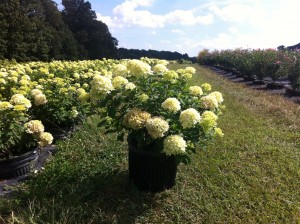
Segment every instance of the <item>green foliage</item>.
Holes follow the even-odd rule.
[[[107,26],[102,22],[97,20],[96,13],[91,9],[91,5],[88,1],[86,2],[83,0],[63,0],[62,3],[64,7],[62,14],[64,21],[72,32],[79,45],[80,57],[82,59],[97,59],[105,57],[110,58],[114,57],[116,53],[117,40],[111,36]]]
[[[96,20],[96,14],[91,8],[91,3],[82,1],[63,1],[65,8],[62,14],[57,8],[56,3],[51,0],[6,0],[0,2],[0,46],[1,50],[0,55],[0,59],[14,59],[18,61],[36,61],[38,60],[47,61],[55,59],[58,60],[68,59],[66,60],[83,59],[99,59],[105,57],[112,58],[116,52],[117,40],[111,36],[107,26],[100,21]]]
[[[290,72],[288,76],[291,82],[292,88],[297,91],[300,91],[300,56],[299,54],[294,57],[294,61],[292,65],[291,66]]]
[[[36,146],[36,142],[33,136],[25,132],[24,123],[28,121],[29,117],[21,111],[14,110],[10,108],[5,110],[1,109],[0,112],[0,159],[4,159],[19,155],[32,149]]]
[[[299,69],[298,62],[300,57],[300,53],[296,51],[285,51],[270,49],[261,50],[259,49],[255,50],[247,49],[238,49],[234,50],[226,50],[222,51],[206,52],[204,55],[201,51],[199,54],[203,54],[203,57],[198,57],[199,61],[198,62],[206,65],[217,66],[229,72],[233,72],[237,73],[240,77],[247,77],[256,78],[262,80],[270,77],[274,81],[284,78],[288,78],[290,80],[292,88],[297,91],[299,88]]]
[[[220,90],[224,95],[228,109],[220,121],[220,126],[225,132],[224,139],[192,156],[192,163],[188,166],[179,166],[175,188],[161,193],[152,194],[139,191],[128,182],[126,142],[120,144],[115,135],[103,135],[104,130],[95,126],[99,120],[94,118],[85,123],[69,140],[58,143],[58,152],[44,170],[19,187],[18,191],[9,198],[0,198],[0,220],[4,223],[143,223],[230,223],[234,224],[255,223],[299,223],[299,207],[300,161],[299,144],[300,134],[299,105],[277,96],[271,96],[231,82],[201,66],[196,66],[197,72],[190,84],[194,85],[205,82],[211,83],[213,87]],[[174,69],[182,68],[182,65],[172,65]]]
[[[2,1],[0,5],[0,25],[1,29],[0,40],[1,53],[0,58],[15,59],[18,61],[49,60],[54,58],[59,59],[75,59],[77,55],[77,50],[71,45],[76,43],[67,27],[63,22],[61,15],[53,1],[47,0],[36,0],[28,1],[12,0],[10,1]]]

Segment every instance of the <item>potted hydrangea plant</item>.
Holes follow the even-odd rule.
[[[117,65],[112,78],[96,75],[91,84],[91,98],[95,107],[95,111],[102,116],[102,121],[98,124],[105,127],[108,133],[113,132],[117,133],[119,140],[123,140],[127,137],[129,152],[129,177],[139,189],[149,191],[160,191],[174,187],[178,163],[182,162],[186,164],[190,162],[190,155],[213,139],[224,136],[221,129],[217,127],[218,116],[221,112],[223,98],[220,92],[211,92],[211,86],[207,83],[196,86],[189,86],[188,82],[195,72],[195,68],[189,67],[175,71],[167,69],[166,65],[158,64],[152,68],[147,64],[138,60],[130,60],[121,65]]]
[[[44,127],[40,120],[32,120],[28,114],[28,110],[32,105],[30,101],[23,94],[14,94],[9,101],[0,101],[0,174],[0,179],[9,179],[27,174],[30,170],[31,164],[37,157],[38,153],[37,147],[44,147],[52,143],[53,138],[51,134],[44,131]]]

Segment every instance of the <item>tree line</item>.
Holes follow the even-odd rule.
[[[109,58],[132,58],[149,57],[154,57],[175,60],[183,59],[190,60],[187,54],[183,55],[177,52],[160,51],[148,50],[149,51],[142,50],[118,48],[118,40],[112,36],[106,24],[101,21],[97,20],[96,14],[88,1],[82,0],[62,0],[63,10],[59,11],[55,2],[51,0],[1,0],[0,5],[0,59],[14,59],[19,62],[26,61],[35,61],[39,60],[43,61],[58,60],[79,60]]]

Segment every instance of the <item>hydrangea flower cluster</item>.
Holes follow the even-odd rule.
[[[44,132],[44,127],[41,121],[37,120],[32,120],[24,124],[25,131],[30,134],[32,134],[35,138],[39,140],[38,143],[40,147],[44,147],[52,143],[53,139],[53,138],[52,134],[48,132]]]
[[[168,98],[161,104],[162,108],[172,113],[175,113],[181,109],[180,102],[175,98]]]
[[[189,93],[194,96],[199,96],[203,95],[203,92],[201,87],[199,86],[190,86],[189,89]]]
[[[11,97],[10,102],[14,106],[16,110],[21,110],[16,108],[24,108],[24,110],[29,109],[32,105],[30,101],[31,100],[26,99],[24,95],[20,94],[16,94]]]
[[[143,111],[137,108],[134,108],[128,112],[125,116],[123,122],[123,123],[126,127],[131,128],[135,130],[141,129],[145,127],[146,123],[146,122],[151,116],[152,115],[147,112]]]
[[[120,89],[128,83],[128,80],[125,78],[121,76],[115,76],[117,77],[113,78],[112,83],[114,88],[116,89]]]
[[[201,98],[201,102],[205,109],[208,109],[213,110],[218,107],[218,102],[215,96],[213,95],[208,95],[206,96],[205,96]]]
[[[127,70],[128,70],[130,75],[140,77],[140,76],[144,76],[148,75],[151,71],[151,69],[150,65],[139,60],[134,59],[127,62]]]
[[[184,129],[194,127],[200,121],[201,117],[198,111],[193,108],[189,108],[181,112],[179,119],[181,123],[181,124]]]
[[[148,132],[153,139],[155,139],[163,137],[168,130],[169,130],[169,126],[168,122],[163,119],[164,118],[158,117],[152,117],[154,118],[149,118],[146,122],[146,128]]]
[[[156,73],[160,74],[168,71],[168,69],[165,65],[161,64],[158,64],[154,66],[153,71],[155,73]]]
[[[163,143],[164,146],[163,151],[166,155],[173,155],[184,154],[186,151],[187,144],[183,137],[179,135],[171,135],[167,137],[166,137]]]

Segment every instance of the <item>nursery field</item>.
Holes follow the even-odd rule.
[[[15,187],[13,195],[0,198],[0,223],[141,223],[300,223],[300,195],[299,191],[300,181],[300,105],[281,96],[250,88],[245,85],[234,83],[209,69],[198,65],[190,65],[171,64],[167,67],[175,70],[189,66],[193,66],[196,70],[190,85],[199,85],[206,82],[212,85],[212,91],[220,91],[223,95],[226,108],[217,124],[223,131],[224,137],[193,155],[189,165],[179,164],[175,187],[160,193],[148,193],[137,190],[128,180],[127,142],[120,144],[114,134],[104,134],[104,130],[96,126],[99,119],[96,115],[88,117],[84,123],[78,126],[68,140],[57,141],[57,151],[42,171],[27,181]]]

